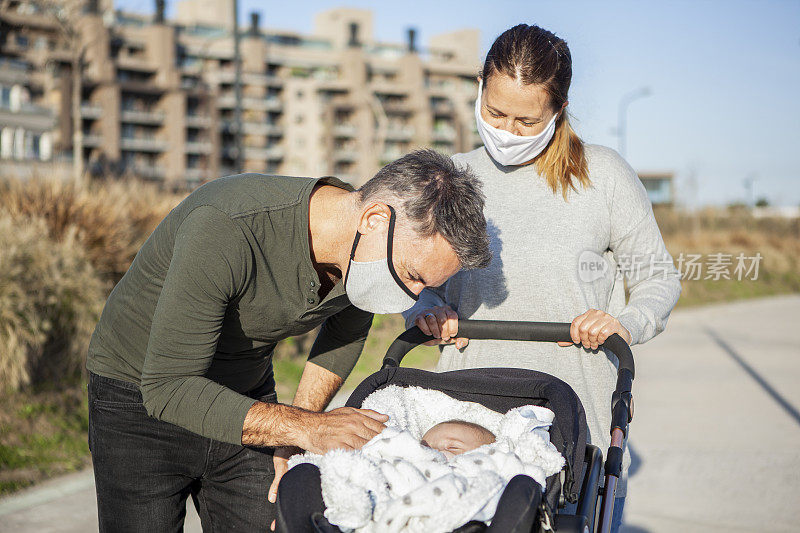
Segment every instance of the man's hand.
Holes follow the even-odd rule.
[[[632,338],[630,332],[612,315],[596,309],[591,309],[577,317],[571,322],[570,335],[573,342],[559,342],[559,346],[571,346],[574,344],[582,344],[585,348],[595,350],[606,341],[606,339],[616,332],[630,345]]]
[[[462,349],[467,346],[469,339],[461,337],[457,339],[458,327],[458,316],[454,310],[447,305],[443,306],[438,306],[422,310],[415,317],[414,322],[424,334],[432,336],[436,338],[423,344],[430,346],[442,344],[451,344],[454,342],[457,349]]]
[[[303,424],[307,430],[304,437],[300,438],[302,449],[290,446],[276,448],[273,458],[275,472],[275,476],[268,493],[268,500],[272,503],[276,503],[278,487],[281,479],[288,469],[287,464],[289,458],[296,453],[302,453],[304,449],[314,453],[322,454],[334,449],[342,448],[349,449],[356,449],[360,448],[385,428],[384,422],[388,421],[389,417],[371,410],[342,407],[326,413],[305,412],[303,416]],[[274,532],[276,525],[275,520],[270,525],[270,529]]]
[[[383,429],[387,416],[367,410],[344,408],[321,414],[343,382],[341,377],[309,361],[306,365],[293,401],[294,407],[280,406],[292,411],[283,421],[289,423],[284,426],[290,431],[291,441],[278,443],[292,445],[276,447],[273,458],[275,476],[268,492],[268,500],[272,503],[276,503],[278,486],[287,469],[288,458],[296,453],[302,453],[303,449],[319,453],[338,447],[359,447]],[[332,442],[325,443],[326,435],[331,433],[331,426],[338,435]],[[324,441],[322,445],[312,444],[320,440]],[[275,521],[269,527],[274,531]],[[265,424],[258,429],[266,430]],[[245,420],[245,430],[249,426]],[[352,433],[347,433],[350,426]],[[343,423],[343,427],[336,426]]]
[[[384,422],[388,421],[388,416],[368,409],[359,409],[348,407],[343,407],[324,413],[307,413],[314,416],[308,423],[306,436],[300,447],[313,453],[323,454],[331,450],[340,448],[349,449],[359,449],[385,428]]]

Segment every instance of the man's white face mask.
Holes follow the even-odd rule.
[[[507,131],[496,128],[487,123],[482,117],[481,112],[482,86],[484,81],[480,81],[478,89],[478,95],[475,105],[475,113],[478,132],[489,154],[495,161],[504,166],[515,165],[521,165],[530,161],[540,154],[549,143],[555,133],[555,123],[559,113],[555,115],[540,134],[529,136],[518,136]]]
[[[357,230],[350,255],[350,261],[345,278],[345,291],[351,303],[358,308],[370,312],[380,314],[400,313],[409,309],[416,303],[418,296],[411,291],[399,277],[395,271],[392,259],[393,237],[396,216],[393,208],[389,205],[390,217],[387,239],[387,253],[386,258],[374,261],[363,262],[355,261],[354,257],[361,235]]]

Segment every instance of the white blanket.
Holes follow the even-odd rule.
[[[401,387],[390,385],[371,394],[361,406],[390,416],[386,429],[357,451],[339,449],[320,455],[308,453],[295,456],[289,461],[289,468],[301,463],[312,463],[320,468],[323,500],[326,506],[325,517],[346,532],[448,532],[472,520],[491,521],[504,486],[517,474],[529,475],[544,487],[547,477],[560,471],[565,461],[549,440],[549,429],[554,417],[551,410],[536,406],[526,406],[514,409],[503,415],[476,403],[458,401],[441,392],[415,387]],[[421,437],[434,425],[450,420],[463,420],[482,425],[497,436],[496,442],[457,456],[448,461],[442,453],[420,444]]]

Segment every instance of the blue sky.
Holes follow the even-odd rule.
[[[521,22],[543,26],[568,41],[573,57],[573,77],[570,105],[574,125],[586,142],[618,147],[614,133],[620,96],[645,85],[651,88],[652,95],[631,104],[628,115],[627,158],[637,170],[674,170],[679,199],[688,205],[723,204],[748,198],[744,183],[747,177],[755,177],[755,195],[778,205],[800,205],[800,1],[754,1],[706,0],[658,2],[510,0],[402,1],[383,2],[351,0],[344,2],[317,0],[297,2],[240,0],[241,22],[246,25],[249,11],[260,10],[262,26],[311,32],[314,12],[344,5],[374,10],[376,38],[385,41],[404,41],[406,27],[416,27],[421,45],[432,35],[465,27],[480,28],[484,54],[495,37],[507,28]],[[133,9],[140,1],[126,0],[116,2],[119,8]]]

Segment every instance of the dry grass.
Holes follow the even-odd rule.
[[[709,209],[697,213],[687,214],[677,210],[656,210],[656,216],[667,247],[677,262],[679,254],[701,254],[706,262],[710,254],[722,253],[736,255],[742,253],[748,258],[760,253],[762,258],[757,279],[729,280],[700,279],[683,281],[683,290],[679,305],[698,305],[749,297],[753,297],[800,291],[800,220],[781,218],[754,218],[744,209]]]
[[[50,240],[45,222],[41,219],[15,216],[0,211],[0,294],[0,387],[7,390],[16,390],[32,383],[80,375],[89,338],[99,315],[105,294],[103,285],[78,242],[73,228],[66,230],[60,242]]]
[[[37,179],[22,182],[13,180],[0,182],[0,209],[8,213],[12,218],[29,217],[42,218],[46,223],[49,236],[55,240],[62,240],[73,231],[77,242],[83,247],[96,270],[106,281],[115,282],[124,274],[138,250],[158,223],[184,197],[164,192],[154,185],[134,181],[99,183],[80,188],[72,183],[53,180]]]

